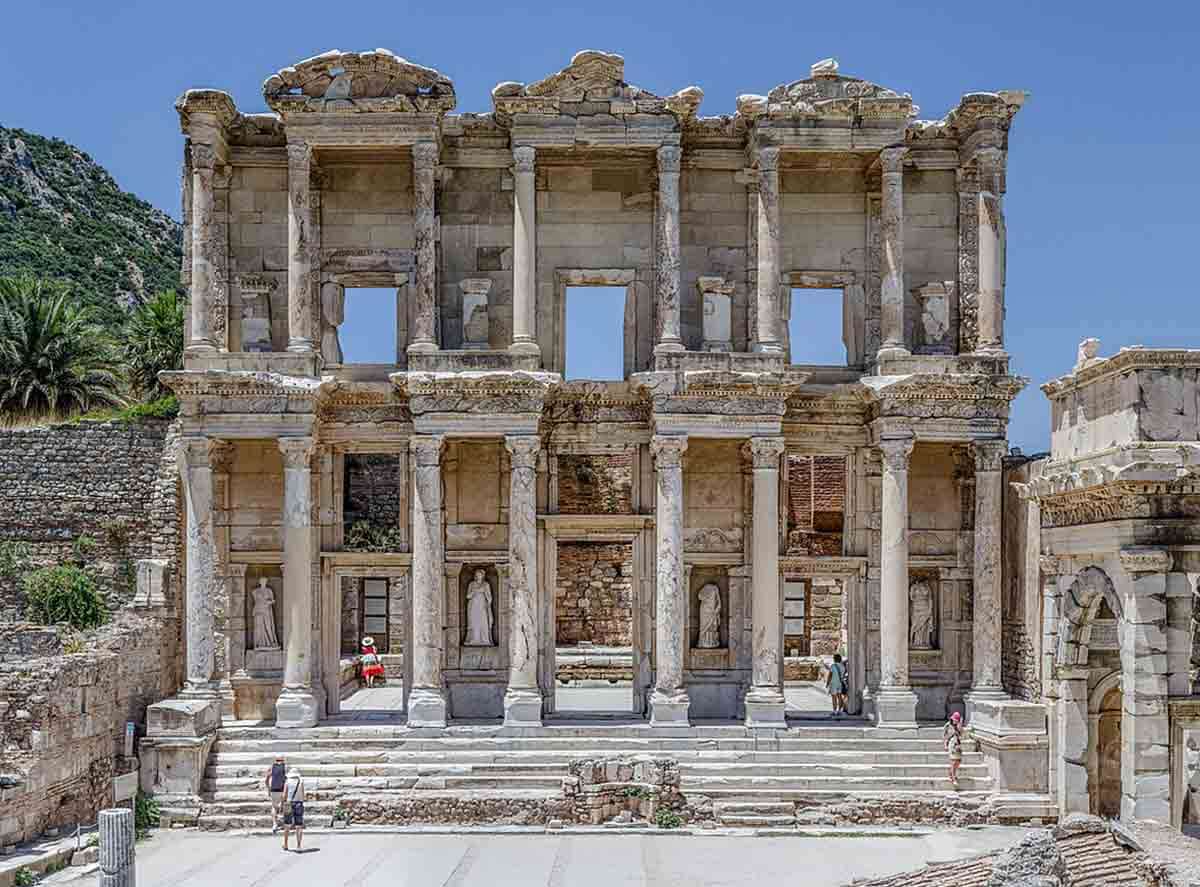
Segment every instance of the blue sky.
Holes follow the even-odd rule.
[[[1019,88],[1033,93],[1011,131],[1007,209],[1009,237],[1007,337],[1015,371],[1034,380],[1015,406],[1010,439],[1028,452],[1048,447],[1048,405],[1035,385],[1069,370],[1080,338],[1100,336],[1104,355],[1129,344],[1200,346],[1198,287],[1185,270],[1200,248],[1200,120],[1193,98],[1199,74],[1200,3],[1152,1],[1134,6],[1109,0],[999,3],[869,2],[846,4],[654,2],[637,4],[555,3],[253,2],[37,2],[8,4],[0,44],[9,81],[0,100],[0,123],[62,138],[81,147],[112,172],[121,185],[177,216],[181,140],[172,101],[187,86],[212,86],[229,90],[242,110],[262,110],[261,83],[275,69],[325,50],[384,47],[448,74],[455,81],[461,112],[490,110],[489,90],[500,80],[531,81],[563,67],[577,48],[599,48],[624,54],[628,80],[662,95],[694,82],[706,91],[702,114],[732,113],[738,93],[761,92],[806,75],[812,61],[833,55],[845,72],[911,93],[927,118],[941,117],[965,91]]]

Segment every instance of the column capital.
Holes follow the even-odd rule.
[[[309,437],[286,437],[277,439],[277,444],[282,454],[286,469],[308,469],[311,463],[311,459],[314,452],[313,439]]]
[[[686,435],[654,435],[651,440],[650,447],[655,463],[656,469],[677,468],[682,467],[682,457],[687,448],[688,442]]]
[[[780,148],[776,146],[765,146],[759,148],[756,153],[757,166],[760,171],[777,171],[778,163],[780,152]]]
[[[907,471],[911,454],[915,444],[915,437],[907,437],[905,438],[881,440],[878,445],[881,452],[883,461],[886,468],[892,471]]]
[[[444,438],[436,435],[422,435],[409,438],[409,446],[410,454],[416,466],[436,466],[440,464],[440,457],[444,442]]]
[[[681,147],[673,145],[663,145],[658,148],[656,152],[657,162],[657,168],[660,173],[676,173],[680,172],[681,164]]]
[[[220,457],[214,455],[214,451],[225,446],[225,442],[217,439],[200,436],[185,436],[180,438],[177,451],[177,458],[181,469],[215,468],[214,462]]]
[[[1164,549],[1138,546],[1122,549],[1119,553],[1120,562],[1125,571],[1132,574],[1143,573],[1147,574],[1168,572],[1172,565],[1172,558],[1169,552]]]
[[[1007,440],[977,440],[972,443],[976,472],[987,471],[1000,471],[1002,467],[1002,461],[1008,450]]]
[[[541,449],[541,439],[536,435],[510,435],[505,437],[505,445],[508,452],[512,466],[527,469],[535,469]]]
[[[213,440],[210,445],[209,452],[210,466],[214,472],[225,474],[230,472],[236,453],[236,448],[232,442],[221,440]]]
[[[880,150],[880,159],[882,170],[884,174],[898,174],[903,172],[903,163],[908,153],[908,149],[904,147],[891,147]]]
[[[956,172],[956,190],[960,196],[968,196],[977,194],[980,189],[978,170],[972,166],[959,167]]]
[[[287,145],[287,151],[289,168],[307,166],[311,165],[313,154],[312,147],[307,142],[301,141],[289,141]]]
[[[750,461],[754,469],[766,469],[779,470],[779,460],[786,448],[782,437],[751,437],[742,447],[743,456]]]
[[[516,173],[531,173],[535,172],[536,150],[533,146],[517,146],[512,149],[514,161],[514,168]]]
[[[415,168],[429,168],[437,165],[439,158],[439,147],[437,143],[433,141],[421,141],[415,143],[412,147],[412,155]]]
[[[1055,555],[1044,555],[1039,555],[1038,561],[1040,574],[1046,577],[1057,577],[1061,572],[1061,561],[1059,557]]]
[[[191,142],[188,147],[192,169],[196,171],[200,170],[213,171],[219,162],[219,156],[216,148],[213,144],[198,142]]]

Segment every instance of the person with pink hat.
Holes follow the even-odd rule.
[[[960,712],[955,711],[951,715],[943,730],[943,736],[944,746],[949,756],[949,779],[952,785],[957,788],[959,784],[958,779],[958,771],[962,762],[962,728],[961,723],[962,717]]]

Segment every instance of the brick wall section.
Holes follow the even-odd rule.
[[[164,558],[177,566],[180,543],[180,483],[173,445],[178,428],[163,419],[132,422],[82,422],[77,424],[0,430],[0,541],[17,540],[32,544],[34,567],[70,560],[73,541],[84,535],[96,540],[96,548],[87,558],[112,609],[116,609],[134,594],[132,564],[141,558]],[[0,577],[0,622],[17,620],[23,613],[25,601],[17,579]]]
[[[601,455],[559,455],[558,460],[558,482],[559,512],[565,514],[631,514],[632,508],[633,461],[630,454]]]
[[[1041,694],[1041,684],[1034,646],[1023,624],[1006,621],[1002,628],[1002,683],[1006,691],[1015,698],[1030,701],[1039,701]]]
[[[556,643],[561,646],[574,646],[582,641],[605,646],[629,646],[632,642],[633,588],[632,543],[563,543],[558,544],[557,559],[556,612]]]
[[[379,527],[397,527],[399,523],[400,493],[400,462],[397,456],[388,454],[346,454],[345,459],[345,503],[344,512],[346,527],[363,520]]]
[[[95,821],[97,811],[112,804],[112,775],[132,769],[132,762],[122,764],[125,722],[132,721],[144,727],[147,706],[173,693],[181,682],[182,655],[177,618],[126,611],[92,637],[87,652],[63,656],[56,641],[53,654],[34,657],[6,653],[0,657],[0,773],[16,781],[0,780],[0,846],[30,839],[42,834],[46,828]],[[44,627],[21,624],[5,626],[6,639],[29,636],[29,644],[5,642],[6,652],[29,645],[44,653],[48,647]]]
[[[809,456],[788,454],[788,552],[818,555],[841,555],[843,551],[843,539],[846,484],[846,458],[839,456]]]

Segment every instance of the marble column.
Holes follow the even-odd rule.
[[[285,655],[283,686],[276,703],[276,727],[293,728],[314,726],[318,719],[317,703],[313,693],[313,574],[315,549],[312,519],[312,487],[311,460],[314,452],[312,438],[305,437],[278,439],[284,464],[283,532],[284,536],[283,591],[283,640]]]
[[[215,634],[215,606],[217,557],[214,532],[214,505],[212,449],[221,443],[202,437],[185,436],[179,441],[178,462],[183,484],[186,514],[186,584],[185,595],[186,617],[186,666],[184,695],[192,696],[217,697],[217,691],[214,679],[216,641]]]
[[[780,149],[776,147],[765,147],[758,150],[757,231],[757,273],[756,350],[764,352],[782,352],[779,329],[780,264],[779,260],[780,238],[780,203],[778,161]]]
[[[680,196],[679,192],[681,148],[665,144],[657,149],[658,181],[658,197],[655,210],[655,266],[656,300],[659,323],[659,336],[655,351],[675,351],[683,349],[680,319]]]
[[[656,435],[650,441],[656,476],[656,585],[655,685],[650,698],[651,726],[679,727],[688,725],[689,700],[683,677],[684,632],[686,621],[686,592],[683,581],[683,493],[682,460],[687,444],[687,437]]]
[[[445,727],[447,711],[442,672],[444,642],[443,497],[440,459],[444,440],[438,436],[415,436],[410,439],[410,462],[413,473],[412,566],[411,608],[413,623],[412,681],[408,707],[408,724],[412,727]]]
[[[878,356],[883,359],[909,356],[909,351],[905,343],[905,315],[903,211],[903,162],[907,148],[888,148],[881,151],[882,183],[882,196],[880,226],[881,237],[880,252],[882,266],[880,270],[881,298],[881,328],[882,342]]]
[[[414,186],[415,284],[413,291],[415,313],[410,351],[425,352],[438,350],[437,319],[436,245],[435,226],[435,186],[439,155],[439,148],[436,142],[427,141],[414,144],[412,150]]]
[[[217,160],[216,150],[212,145],[195,143],[190,145],[191,187],[191,275],[190,290],[191,332],[187,348],[191,353],[216,351],[213,315],[216,300],[215,291],[217,270],[215,266],[213,232],[215,192],[214,177]]]
[[[313,225],[311,197],[312,148],[306,143],[293,141],[288,143],[288,195],[289,199],[288,254],[288,352],[308,353],[313,351],[313,324],[312,249]]]
[[[536,264],[537,242],[536,232],[535,147],[519,146],[513,149],[514,167],[514,192],[513,269],[513,310],[511,351],[523,354],[541,354],[536,338]]]
[[[509,629],[509,680],[504,699],[505,726],[540,726],[543,701],[538,681],[538,656],[540,648],[538,613],[537,527],[536,520],[537,464],[541,446],[537,435],[506,436],[506,445],[510,459],[509,538],[508,586],[510,597],[511,617]]]
[[[779,510],[780,460],[785,448],[781,437],[756,437],[749,440],[743,449],[751,462],[753,471],[752,554],[751,606],[753,631],[752,644],[752,684],[745,697],[746,725],[752,727],[784,727],[786,706],[783,690],[782,607],[779,566]]]
[[[972,712],[971,702],[982,699],[1001,699],[1006,697],[1002,684],[1001,659],[1001,580],[1002,460],[1008,449],[1005,440],[975,441],[975,494],[973,602],[973,683],[968,699],[968,721]]]
[[[880,687],[875,699],[877,725],[915,727],[917,699],[909,684],[909,638],[908,525],[908,464],[914,445],[914,438],[881,440],[883,463],[882,485],[880,622],[881,670]]]
[[[1005,228],[1002,201],[1003,175],[1003,152],[995,147],[977,151],[976,160],[980,189],[978,203],[978,353],[1003,354]]]

